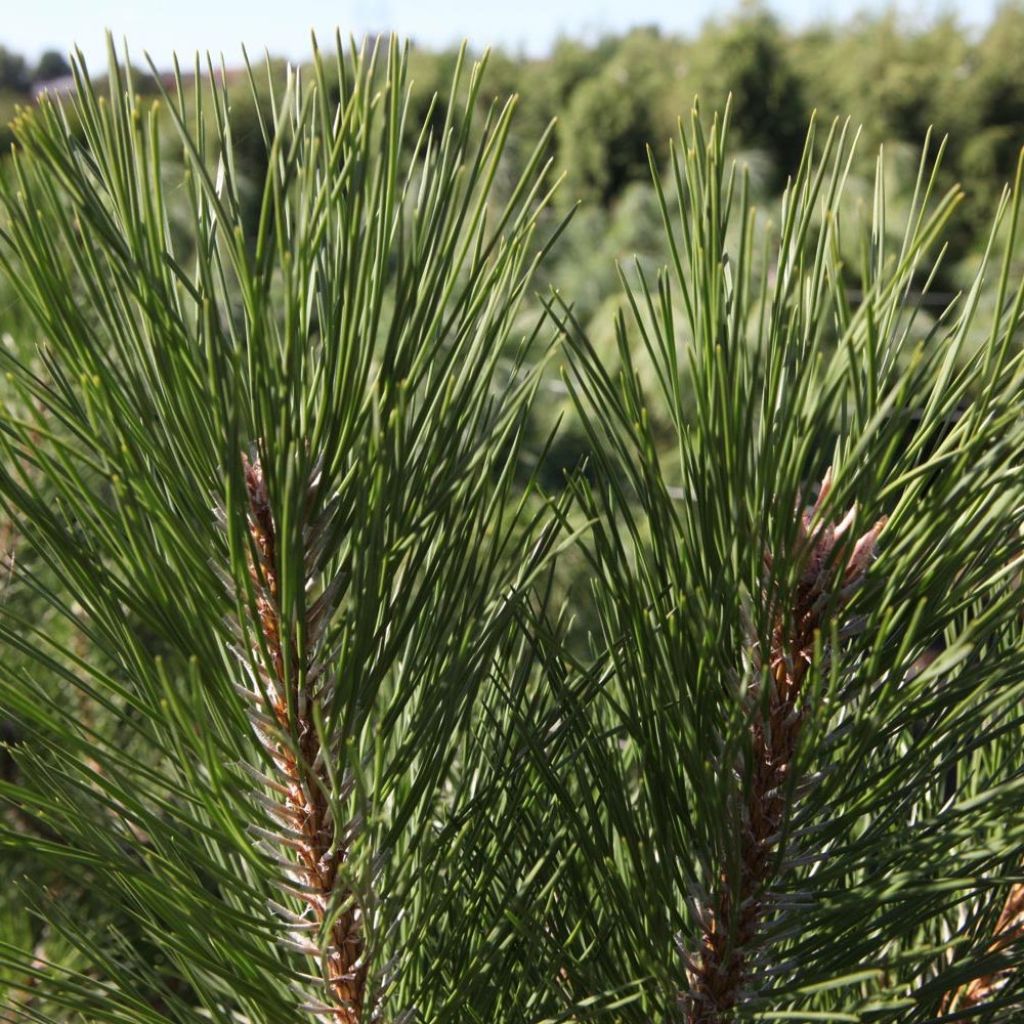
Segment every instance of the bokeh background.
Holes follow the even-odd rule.
[[[869,218],[879,149],[886,149],[883,173],[894,238],[901,233],[926,135],[946,140],[939,185],[962,184],[966,194],[954,221],[940,272],[921,304],[920,332],[974,274],[1001,191],[1013,177],[1024,134],[1024,3],[968,2],[861,6],[806,0],[671,3],[667,0],[636,0],[632,3],[526,0],[513,4],[363,0],[340,4],[317,0],[284,4],[187,0],[142,5],[126,0],[55,0],[11,9],[0,25],[0,154],[7,154],[15,138],[9,123],[20,109],[30,109],[44,90],[59,96],[73,87],[66,55],[77,46],[97,81],[105,74],[107,30],[133,67],[137,89],[154,96],[171,84],[174,53],[183,60],[185,88],[193,88],[194,55],[200,50],[229,71],[236,160],[247,178],[255,209],[265,169],[265,157],[241,49],[256,62],[270,58],[270,80],[283,81],[287,67],[309,61],[311,31],[328,44],[336,31],[360,40],[395,31],[411,43],[413,122],[425,116],[436,93],[432,117],[443,123],[447,87],[463,39],[474,56],[491,49],[482,105],[518,93],[519,107],[505,163],[509,183],[549,123],[556,122],[548,147],[556,173],[564,174],[551,224],[575,208],[574,216],[543,270],[527,317],[540,312],[540,296],[553,287],[570,297],[580,321],[614,359],[614,316],[622,301],[619,272],[633,273],[634,257],[650,269],[666,262],[664,234],[650,174],[648,148],[655,164],[664,168],[680,116],[686,116],[696,95],[705,111],[719,109],[732,97],[731,149],[747,170],[763,220],[777,220],[781,193],[800,156],[811,115],[826,128],[833,118],[848,118],[861,132],[847,193],[850,218]],[[31,345],[15,302],[0,291],[0,334]],[[565,421],[551,466],[556,477],[580,456],[571,421]],[[538,439],[565,410],[553,379],[551,399],[538,418]],[[859,253],[850,251],[852,290]]]
[[[732,147],[748,167],[761,206],[769,216],[800,153],[809,118],[850,117],[862,130],[852,195],[869,196],[878,146],[887,146],[888,195],[895,204],[912,187],[920,148],[928,128],[949,140],[941,174],[967,191],[933,302],[955,292],[976,261],[993,207],[1014,170],[1024,131],[1024,4],[994,2],[864,6],[854,11],[834,1],[778,0],[770,5],[751,0],[724,6],[709,0],[681,4],[658,0],[622,3],[526,0],[511,5],[405,0],[358,0],[340,4],[317,0],[287,4],[185,1],[142,5],[124,0],[52,0],[34,5],[12,5],[0,25],[0,152],[6,153],[14,138],[8,125],[19,107],[31,107],[42,90],[58,93],[70,87],[66,54],[78,46],[92,71],[101,76],[107,60],[105,33],[109,28],[119,48],[126,43],[139,90],[157,93],[150,66],[167,75],[176,52],[188,70],[198,49],[233,70],[241,67],[243,43],[252,59],[274,58],[276,75],[309,59],[311,29],[328,42],[336,30],[359,38],[394,31],[411,41],[414,109],[425,112],[435,91],[443,93],[463,38],[475,54],[492,47],[485,100],[518,92],[521,104],[510,152],[510,176],[549,121],[557,119],[550,152],[565,177],[559,201],[564,210],[579,202],[580,209],[542,280],[571,294],[581,317],[600,333],[617,301],[616,260],[662,256],[662,233],[653,198],[646,146],[662,165],[679,118],[698,94],[704,108],[720,108],[732,94]],[[245,75],[237,74],[236,134],[244,158],[250,139],[248,173],[257,192],[262,172]]]

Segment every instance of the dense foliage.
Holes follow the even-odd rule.
[[[641,32],[588,47],[563,43],[543,62],[407,51],[395,42],[320,53],[300,72],[277,65],[143,75],[113,49],[103,80],[74,64],[74,87],[21,112],[0,178],[0,262],[5,330],[0,362],[0,1021],[64,1024],[340,1024],[809,1021],[868,1022],[1012,1021],[1024,1009],[1024,621],[1020,609],[1024,491],[1022,185],[1010,82],[975,56],[1011,39],[1020,11],[1001,10],[997,35],[971,44],[947,21],[908,33],[889,18],[793,37],[755,7],[692,42]],[[943,45],[993,121],[944,144],[926,132],[942,82],[919,54]],[[866,134],[807,111],[811,94],[867,119]],[[872,78],[845,81],[836,50],[860,40]],[[974,159],[989,168],[975,190],[951,182]],[[719,113],[686,109],[698,85]]]

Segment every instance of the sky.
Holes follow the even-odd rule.
[[[273,54],[300,60],[308,53],[311,28],[323,39],[330,39],[339,25],[346,35],[389,30],[436,48],[468,37],[476,47],[499,45],[514,52],[543,53],[560,34],[586,39],[640,25],[657,25],[670,32],[692,33],[706,20],[729,12],[734,5],[727,0],[437,0],[140,0],[0,0],[0,43],[32,58],[49,48],[67,52],[74,44],[82,48],[90,65],[104,63],[104,30],[110,28],[118,39],[126,37],[133,59],[148,51],[158,66],[168,67],[172,53],[190,56],[198,49],[224,55],[229,65],[238,62],[243,41],[253,55],[268,48]],[[852,10],[882,6],[885,0],[852,3],[841,0],[769,0],[769,5],[785,21],[794,25],[847,18]],[[904,0],[900,8],[918,18],[945,11],[955,11],[966,25],[980,25],[990,16],[997,0]]]

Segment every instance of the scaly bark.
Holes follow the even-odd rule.
[[[344,862],[357,823],[334,823],[325,796],[329,786],[324,760],[331,752],[324,749],[314,724],[313,706],[324,698],[323,667],[316,662],[323,628],[331,614],[336,586],[332,584],[308,610],[302,650],[293,624],[282,622],[279,601],[279,556],[275,518],[259,460],[245,461],[249,529],[256,557],[250,560],[250,573],[256,595],[256,621],[265,649],[252,659],[262,666],[257,683],[244,691],[251,704],[250,716],[268,756],[277,769],[277,778],[268,780],[272,794],[264,803],[280,830],[253,829],[254,833],[278,847],[270,851],[298,885],[288,892],[306,903],[305,914],[288,919],[293,931],[286,945],[321,959],[326,997],[324,1004],[308,1004],[305,1009],[343,1024],[361,1024],[365,1019],[367,972],[361,910],[351,893],[339,893],[339,866]],[[324,950],[310,941],[340,897],[349,899],[349,907],[332,922],[329,945]],[[308,527],[307,554],[318,531]],[[306,559],[306,575],[313,576],[312,555]],[[286,658],[284,636],[289,640]]]

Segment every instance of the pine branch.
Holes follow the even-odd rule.
[[[113,52],[102,100],[79,61],[68,107],[45,101],[22,123],[16,175],[0,181],[0,262],[47,347],[37,356],[0,352],[25,412],[5,408],[0,436],[0,503],[18,527],[20,569],[0,621],[0,704],[26,730],[19,777],[0,792],[56,829],[58,848],[29,833],[8,840],[112,908],[116,939],[84,908],[65,929],[82,947],[75,975],[41,971],[41,997],[110,1024],[138,1024],[160,998],[174,1017],[290,1024],[307,1015],[351,1024],[398,1020],[409,1006],[426,1020],[525,1020],[537,1014],[537,990],[515,967],[537,951],[516,937],[507,902],[528,869],[510,840],[526,812],[499,813],[494,837],[485,828],[504,789],[495,774],[513,724],[495,728],[490,693],[529,587],[554,554],[561,523],[535,495],[530,410],[551,342],[521,315],[532,275],[554,235],[538,237],[550,191],[544,138],[509,181],[503,152],[516,104],[485,100],[480,67],[459,55],[443,125],[409,107],[406,56],[396,40],[287,70],[280,95],[250,82],[262,140],[260,181],[248,182],[231,84],[211,74],[191,88],[166,89],[159,108],[137,96]],[[94,996],[98,985],[75,986],[86,973],[124,994],[131,1011]],[[469,865],[459,844],[478,829],[488,855]],[[67,696],[83,694],[99,711],[90,721]],[[59,629],[33,615],[36,601],[51,609]],[[256,437],[258,453],[239,465],[239,447]],[[29,965],[31,949],[18,937],[17,970]],[[36,443],[34,402],[50,421]],[[180,999],[167,991],[172,976],[188,982]],[[58,915],[40,893],[41,919]],[[236,765],[258,784],[240,786]]]
[[[38,978],[35,973],[29,973],[23,978],[18,980],[17,984],[8,984],[4,994],[7,1001],[7,1006],[0,1006],[0,1024],[17,1024],[24,1019],[23,1015],[31,1011],[34,997],[34,991],[37,986]],[[38,971],[46,964],[45,944],[41,941],[35,945],[32,953],[33,957],[30,966],[32,972]]]
[[[822,522],[820,514],[832,487],[831,469],[822,483],[816,503],[799,516],[795,554],[780,563],[803,564],[788,610],[780,609],[773,616],[764,693],[759,686],[751,687],[751,778],[741,813],[742,829],[737,869],[728,866],[722,873],[722,888],[707,917],[698,958],[690,965],[691,989],[681,996],[688,1024],[721,1024],[740,1001],[741,993],[748,978],[751,953],[772,907],[768,891],[777,875],[781,839],[790,802],[787,798],[803,723],[812,710],[802,698],[805,683],[820,635],[828,632],[828,619],[839,615],[862,582],[886,519],[880,519],[850,547],[847,540],[857,512],[853,507],[838,524]],[[765,551],[765,600],[777,608],[780,600],[771,594],[771,579],[775,558]]]
[[[337,827],[327,803],[330,781],[324,761],[333,754],[324,748],[316,726],[315,707],[331,696],[325,690],[321,647],[322,625],[331,617],[338,587],[332,584],[308,611],[299,643],[300,629],[281,620],[279,586],[280,570],[275,517],[259,457],[250,461],[243,455],[248,507],[248,523],[255,559],[250,554],[250,574],[256,595],[256,624],[272,669],[261,667],[251,694],[250,718],[269,760],[277,767],[280,786],[269,809],[280,828],[280,835],[255,829],[256,834],[272,838],[295,859],[289,876],[299,887],[287,891],[298,895],[307,905],[307,914],[293,920],[289,947],[323,959],[324,986],[331,1004],[320,1011],[343,1024],[359,1024],[364,1020],[368,964],[365,958],[360,908],[352,893],[345,894],[350,904],[329,925],[329,941],[323,952],[310,941],[309,926],[323,927],[338,897],[339,869],[358,826],[352,821]],[[317,532],[312,523],[307,530],[306,591],[315,583]],[[307,489],[312,500],[319,474],[315,474]],[[252,661],[260,664],[260,650],[255,650]]]

